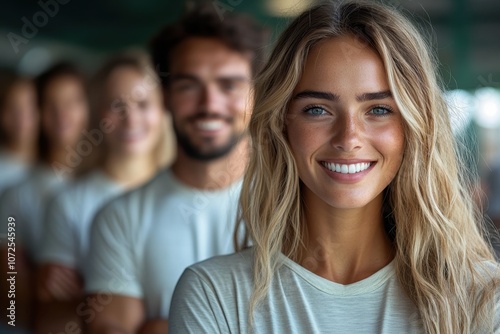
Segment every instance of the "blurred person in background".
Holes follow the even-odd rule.
[[[500,162],[497,162],[495,166],[493,166],[490,172],[487,177],[487,183],[488,187],[487,191],[488,193],[487,198],[488,200],[487,213],[497,228],[500,229]]]
[[[26,176],[32,163],[34,163],[37,155],[36,141],[38,137],[39,117],[36,101],[36,93],[34,84],[31,79],[17,75],[9,74],[0,86],[0,194],[10,185],[14,184]]]
[[[32,79],[8,72],[4,77],[0,86],[0,194],[10,186],[19,182],[28,175],[30,168],[37,158],[37,144],[39,121],[39,114],[37,106],[35,85]],[[21,304],[17,318],[19,328],[27,328],[31,320],[30,315]],[[19,333],[23,332],[12,327],[2,324],[1,333]],[[16,299],[23,303],[29,296],[23,291],[17,291]],[[7,266],[7,253],[3,249],[1,253],[2,259],[0,263],[4,271]],[[2,290],[1,306],[6,305],[4,288]],[[2,242],[10,243],[6,235]],[[2,323],[11,319],[3,317]]]
[[[500,228],[500,159],[497,159],[492,166],[489,172],[485,178],[486,196],[485,201],[486,213],[492,221],[497,230],[497,231],[491,233],[492,239],[491,241],[496,253],[497,260],[500,260],[500,240],[498,232]]]
[[[154,62],[163,84],[165,105],[171,114],[178,146],[177,155],[172,167],[158,174],[151,182],[111,202],[98,213],[92,225],[88,260],[85,272],[86,308],[81,311],[91,312],[91,303],[106,302],[98,304],[100,312],[85,313],[84,319],[91,333],[108,333],[112,330],[122,333],[166,333],[170,299],[178,277],[188,265],[215,255],[233,252],[232,242],[242,177],[247,162],[248,148],[247,124],[252,108],[252,78],[263,61],[266,32],[251,19],[242,15],[225,15],[223,21],[211,6],[201,6],[190,11],[177,22],[169,25],[156,36],[151,45]]]
[[[57,195],[48,208],[44,228],[44,235],[39,263],[41,264],[38,286],[39,308],[37,319],[37,333],[63,332],[68,321],[80,322],[77,312],[78,305],[83,299],[83,289],[82,272],[88,249],[90,224],[97,210],[106,202],[118,195],[145,182],[153,176],[164,163],[162,159],[165,149],[165,113],[160,81],[146,56],[141,53],[116,55],[108,61],[98,73],[91,87],[92,108],[91,119],[87,140],[92,146],[92,155],[85,159],[85,167],[79,170],[80,177]]]
[[[16,264],[17,277],[16,282],[16,300],[18,320],[25,317],[29,323],[33,318],[32,314],[34,297],[34,270],[40,251],[43,219],[48,201],[72,174],[79,161],[79,155],[76,151],[79,139],[88,120],[88,106],[86,85],[84,77],[72,64],[61,63],[55,65],[36,78],[37,99],[41,117],[38,145],[39,162],[25,179],[7,189],[0,198],[0,218],[6,222],[9,216],[15,218]],[[1,254],[3,262],[7,260],[7,248],[2,245]],[[1,232],[7,234],[7,224],[1,224]],[[17,325],[31,327],[32,323],[23,324],[20,320]],[[3,299],[7,295],[6,291],[1,291]],[[2,271],[2,281],[5,282],[4,276],[6,272]]]

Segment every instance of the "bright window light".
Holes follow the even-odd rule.
[[[298,15],[306,9],[311,7],[315,0],[271,0],[265,2],[267,8],[270,13],[275,16],[292,17]]]
[[[464,90],[453,90],[445,93],[445,97],[450,115],[450,120],[452,129],[454,134],[456,135],[460,133],[469,125],[471,121],[473,116],[474,104],[474,96],[470,93]]]
[[[18,68],[21,73],[37,76],[42,71],[46,69],[51,63],[53,61],[51,52],[47,49],[43,47],[34,47],[25,54],[21,59],[18,65]]]
[[[500,92],[492,88],[486,87],[488,88],[482,88],[477,90],[475,94],[476,100],[475,120],[478,125],[484,128],[493,129],[500,127]]]

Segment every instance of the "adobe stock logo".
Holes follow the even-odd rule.
[[[8,32],[7,37],[16,55],[19,51],[19,46],[22,44],[26,44],[38,34],[39,29],[45,26],[49,22],[49,17],[53,17],[58,14],[60,5],[64,5],[70,2],[70,0],[49,0],[45,1],[39,0],[38,4],[42,10],[35,12],[30,21],[25,15],[21,19],[23,25],[21,29],[21,34],[17,34],[13,32]]]

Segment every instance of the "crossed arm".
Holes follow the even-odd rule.
[[[157,319],[145,321],[145,312],[142,300],[137,298],[118,295],[111,295],[110,301],[106,301],[106,305],[97,305],[94,309],[96,310],[93,317],[88,317],[85,321],[88,333],[93,334],[168,334],[168,323],[166,319]],[[94,300],[104,300],[97,294],[91,294],[86,298],[87,302]]]

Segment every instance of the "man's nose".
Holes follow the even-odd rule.
[[[203,89],[201,103],[202,108],[208,113],[220,112],[224,104],[224,98],[223,94],[217,86],[212,84],[207,84]]]

